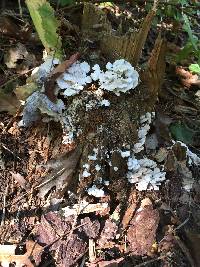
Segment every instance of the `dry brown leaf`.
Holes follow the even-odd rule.
[[[176,74],[177,74],[181,77],[181,81],[183,85],[189,88],[192,85],[196,85],[200,87],[200,80],[197,74],[193,74],[189,71],[186,70],[182,67],[177,67],[176,70]]]
[[[107,219],[105,222],[104,228],[103,229],[101,233],[101,235],[97,242],[100,248],[103,248],[104,246],[115,238],[118,228],[117,224],[113,221],[111,219]]]
[[[0,91],[0,112],[5,111],[12,115],[14,115],[19,107],[20,107],[20,102],[16,97],[14,94],[6,94]]]
[[[74,221],[74,217],[70,216],[64,219],[59,213],[55,212],[50,212],[42,216],[41,221],[36,227],[36,233],[38,242],[42,243],[48,246],[50,252],[54,252],[52,254],[57,262],[57,266],[61,267],[66,266],[75,266],[76,262],[84,255],[87,250],[87,243],[82,232],[80,227],[79,230],[76,234],[72,233],[72,228]],[[67,240],[62,238],[64,235]]]
[[[129,243],[129,248],[131,252],[135,255],[147,255],[150,251],[154,242],[155,242],[156,235],[156,231],[158,226],[159,220],[159,214],[157,210],[153,209],[153,205],[152,205],[150,200],[148,199],[144,199],[141,204],[140,208],[137,211],[134,217],[131,221],[130,224],[131,224],[127,232],[127,239]]]
[[[29,192],[29,191],[31,187],[28,181],[26,181],[26,180],[22,175],[18,173],[13,173],[11,170],[10,172],[11,174],[14,179],[18,182],[20,186],[28,192]]]
[[[53,170],[49,175],[45,177],[41,183],[41,184],[35,187],[39,189],[39,195],[42,199],[52,188],[52,187],[56,187],[56,191],[60,192],[60,196],[64,193],[66,189],[70,184],[72,180],[77,165],[82,152],[82,149],[79,145],[77,148],[72,151],[71,151],[63,156],[63,155],[56,159],[49,161],[49,162],[46,167],[49,168],[53,169]]]
[[[124,231],[127,227],[135,212],[136,207],[137,203],[137,196],[135,191],[132,191],[129,197],[128,204],[128,208],[126,210],[122,220],[122,227]]]

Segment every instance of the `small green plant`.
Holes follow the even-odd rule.
[[[184,46],[181,50],[175,57],[176,62],[180,62],[190,57],[200,65],[200,41],[198,37],[193,30],[195,25],[198,25],[196,18],[197,18],[199,14],[198,12],[200,5],[196,2],[191,3],[191,1],[187,0],[172,0],[165,2],[160,2],[156,18],[156,24],[159,21],[163,21],[169,23],[169,22],[175,25],[178,24],[180,28],[182,24],[182,30],[186,32],[188,36],[188,38]],[[150,8],[150,4],[147,4],[147,7]]]
[[[196,74],[200,74],[200,68],[199,64],[192,64],[189,66],[189,70]]]
[[[185,46],[178,55],[177,59],[180,60],[181,60],[190,56],[193,56],[198,63],[199,65],[200,63],[200,43],[198,38],[194,33],[192,29],[191,23],[187,15],[183,14],[184,23],[183,28],[188,35],[188,40]]]
[[[49,55],[52,55],[60,59],[62,58],[62,45],[61,38],[58,33],[60,24],[58,20],[56,19],[54,10],[50,5],[47,0],[26,0],[26,4],[30,13],[33,22],[40,39],[46,50]]]

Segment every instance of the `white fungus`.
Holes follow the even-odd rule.
[[[152,160],[147,158],[139,159],[139,160],[134,157],[129,157],[127,162],[128,170],[127,177],[129,182],[132,183],[136,184],[136,188],[140,191],[146,190],[150,189],[159,190],[159,186],[161,182],[165,180],[165,175],[166,173],[162,171],[158,168],[156,163]]]
[[[77,94],[82,90],[83,90],[85,85],[92,82],[91,77],[87,75],[89,73],[90,69],[89,63],[85,62],[80,63],[78,60],[77,62],[73,64],[70,68],[57,79],[57,83],[60,89],[64,90],[63,95],[66,96],[72,96]]]
[[[56,65],[60,63],[59,59],[53,58],[52,56],[48,56],[44,59],[45,61],[40,66],[35,68],[32,72],[32,76],[36,76],[36,80],[43,82],[44,80],[48,75],[55,67]]]
[[[86,163],[86,164],[83,165],[83,168],[87,169],[88,171],[90,167],[90,165]]]
[[[88,194],[98,198],[106,196],[105,195],[105,194],[103,190],[96,187],[96,185],[93,185],[91,188],[87,189]]]
[[[138,84],[139,80],[139,75],[138,73],[130,63],[123,59],[119,59],[121,60],[116,60],[113,64],[109,62],[107,63],[106,68],[107,69],[105,72],[101,70],[99,65],[94,65],[93,70],[94,71],[91,75],[92,79],[95,81],[99,81],[100,87],[100,89],[102,89],[113,92],[117,95],[120,95],[120,91],[124,93],[130,90],[135,88]]]
[[[96,171],[100,171],[101,169],[101,167],[97,164],[95,167],[95,169]]]
[[[93,149],[94,154],[93,155],[89,155],[88,158],[88,159],[93,161],[97,160],[97,157],[98,149],[93,148],[95,149]]]
[[[110,102],[108,100],[104,99],[101,101],[101,106],[105,106],[106,107],[110,106]]]
[[[138,131],[138,142],[135,144],[133,149],[134,153],[138,153],[142,151],[144,148],[144,146],[146,139],[147,134],[150,129],[150,126],[152,119],[155,115],[155,114],[153,111],[152,113],[148,112],[146,114],[141,116],[140,119],[140,127]]]
[[[122,158],[129,157],[130,155],[130,151],[120,151],[121,153]]]
[[[87,178],[87,177],[91,176],[91,172],[90,174],[87,170],[84,170],[82,176],[83,177]]]
[[[103,183],[105,184],[103,185],[109,186],[110,182],[107,180],[106,179]]]

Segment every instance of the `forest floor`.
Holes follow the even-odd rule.
[[[199,82],[198,77],[187,70],[187,59],[181,64],[177,64],[173,57],[185,42],[186,35],[180,28],[177,36],[171,29],[166,30],[165,37],[167,43],[166,68],[164,79],[154,108],[155,116],[145,142],[145,155],[158,163],[166,173],[165,179],[156,189],[138,190],[134,183],[128,183],[126,161],[116,159],[117,164],[121,164],[121,173],[118,165],[114,173],[106,163],[103,167],[109,174],[98,187],[105,191],[99,195],[89,194],[88,188],[97,183],[94,176],[80,178],[82,160],[78,155],[76,142],[63,143],[63,131],[59,122],[41,119],[26,127],[21,127],[22,112],[23,108],[15,94],[15,88],[24,85],[32,70],[43,62],[43,47],[34,31],[28,11],[23,6],[23,16],[20,16],[18,7],[8,1],[0,17],[0,100],[0,245],[0,266],[87,266],[92,267],[139,266],[175,266],[200,266],[200,185],[199,180],[200,150],[200,122],[199,117],[200,107]],[[78,5],[61,8],[56,11],[62,22],[61,35],[67,60],[78,51],[81,55],[81,60],[91,60],[106,61],[106,57],[102,54],[98,43],[83,38],[80,31],[80,23],[83,10],[83,3]],[[108,6],[103,8],[114,29],[120,25],[120,18],[126,20],[126,16],[135,17],[127,23],[138,25],[140,21],[147,13],[142,5],[137,8],[123,4],[116,7]],[[138,66],[143,66],[147,61],[160,28],[154,25],[150,31]],[[94,128],[92,124],[110,116],[106,108],[91,112],[86,128]],[[78,142],[87,143],[88,154],[95,146],[93,139],[84,139],[84,135]],[[68,185],[67,190],[57,189],[60,175]],[[113,106],[119,104],[117,99],[110,94],[106,95]],[[65,167],[64,173],[59,174],[57,166]],[[67,168],[73,168],[73,175],[65,172]],[[91,159],[90,163],[97,172],[97,165],[92,165],[96,159]],[[50,183],[46,179],[49,173],[53,173]],[[124,101],[129,105],[128,96]],[[75,166],[70,166],[71,162],[76,162]],[[71,100],[66,100],[68,106]]]

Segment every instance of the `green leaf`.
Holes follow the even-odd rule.
[[[182,48],[180,52],[178,52],[178,54],[176,56],[176,61],[179,62],[184,59],[186,59],[189,55],[193,53],[193,47],[191,43],[190,42],[186,44],[185,47]]]
[[[189,70],[193,72],[193,73],[200,74],[200,68],[199,64],[192,64],[189,66]]]
[[[62,48],[61,38],[58,34],[59,23],[56,18],[54,12],[53,8],[50,5],[46,0],[26,0],[26,4],[29,10],[31,17],[36,29],[40,39],[46,50],[48,54],[52,55],[60,59],[62,58],[62,53],[61,46]]]
[[[183,14],[184,24],[184,28],[188,34],[190,40],[195,50],[198,50],[196,43],[196,39],[195,41],[196,38],[195,38],[191,29],[190,22],[187,16],[188,15]]]
[[[178,122],[171,124],[170,127],[169,126],[172,137],[176,140],[184,142],[185,144],[189,144],[191,145],[193,141],[193,138],[195,134],[195,132],[193,131],[185,125],[179,122]]]

